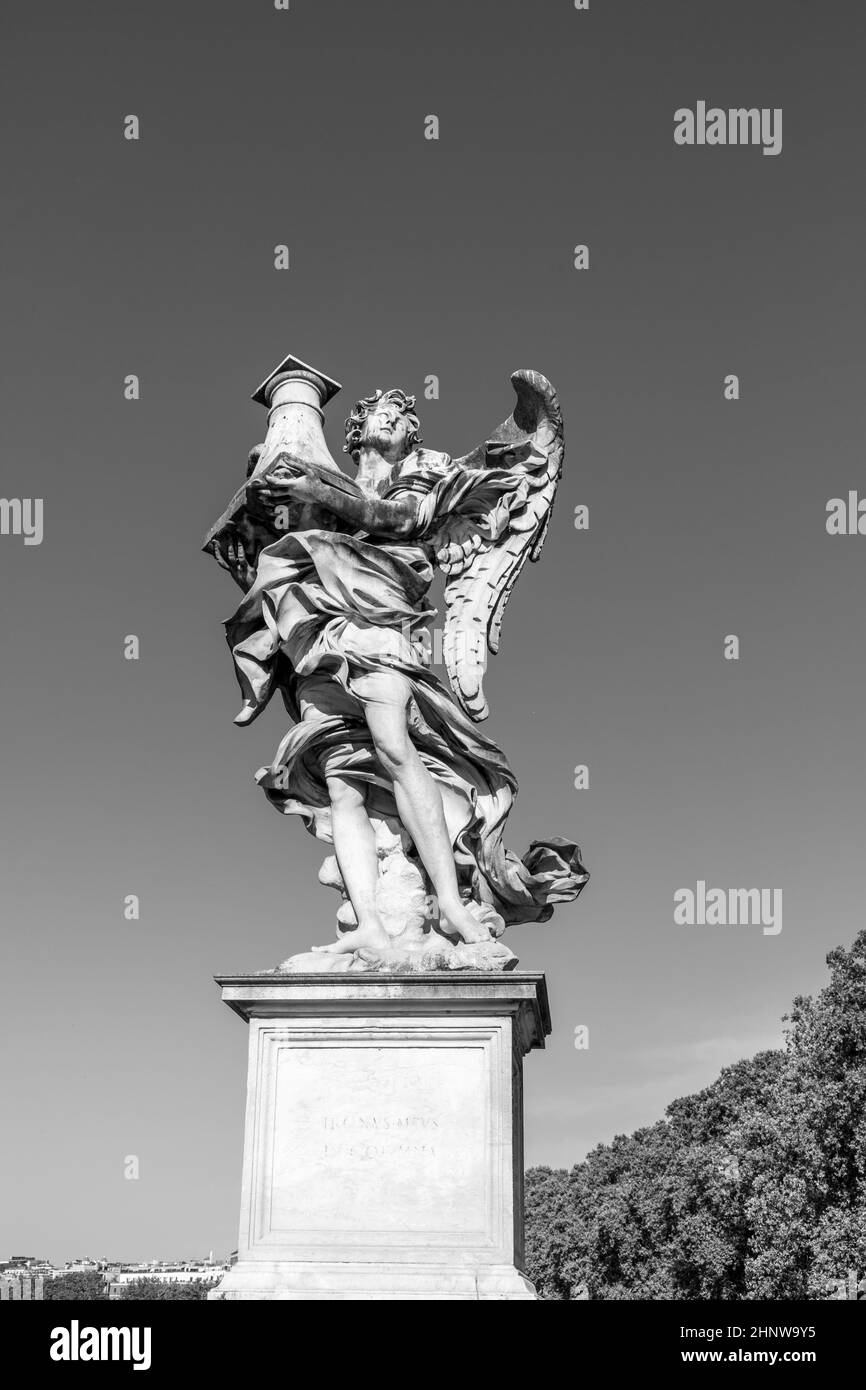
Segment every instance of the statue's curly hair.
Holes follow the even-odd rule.
[[[378,389],[371,395],[356,402],[349,417],[345,420],[346,440],[342,450],[354,456],[361,447],[362,431],[366,420],[371,411],[382,401],[394,402],[408,419],[410,430],[407,440],[407,453],[422,443],[419,418],[414,409],[416,400],[415,396],[409,395],[397,387],[386,391]]]

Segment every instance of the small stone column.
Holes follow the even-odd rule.
[[[542,1046],[551,1029],[544,976],[537,973],[479,973],[466,971],[418,975],[281,975],[271,972],[217,977],[224,1001],[249,1024],[249,1063],[238,1259],[209,1299],[395,1299],[532,1300],[538,1296],[523,1272],[523,1056]]]
[[[252,399],[268,408],[268,427],[262,450],[252,476],[257,477],[266,472],[280,452],[284,450],[326,468],[338,469],[328,449],[323,432],[323,408],[341,388],[337,382],[293,356],[289,356],[265,379],[253,394]]]

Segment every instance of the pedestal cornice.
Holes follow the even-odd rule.
[[[415,1016],[449,1013],[464,1015],[507,1015],[516,1019],[524,1053],[544,1046],[551,1027],[546,980],[542,972],[441,972],[415,975],[359,974],[280,975],[271,971],[223,973],[214,977],[222,992],[223,1001],[244,1020],[292,1015],[329,1015],[352,1016],[397,1014]]]

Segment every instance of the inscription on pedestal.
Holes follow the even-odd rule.
[[[435,1231],[453,1238],[478,1234],[485,1228],[491,1195],[487,1178],[490,1107],[484,1103],[488,1072],[483,1045],[452,1047],[402,1041],[305,1046],[299,1041],[272,1033],[272,1108],[263,1118],[263,1141],[270,1146],[269,1181],[260,1212],[260,1238],[296,1237],[302,1232],[352,1234],[354,1239]]]

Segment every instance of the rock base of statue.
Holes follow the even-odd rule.
[[[249,1024],[249,1064],[238,1258],[209,1299],[501,1300],[537,1298],[523,1269],[523,1056],[543,1045],[550,1024],[544,976],[536,973],[437,973],[410,975],[278,975],[266,973],[217,977],[224,1001]]]

